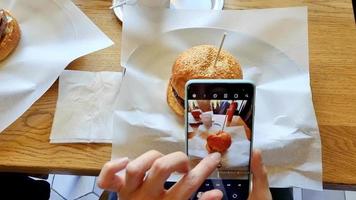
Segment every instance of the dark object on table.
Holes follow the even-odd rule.
[[[270,188],[271,193],[272,195],[272,199],[275,200],[292,200],[294,199],[293,194],[293,188]],[[202,186],[199,190],[201,191],[205,191],[213,189],[212,185],[211,183],[209,187],[204,184],[202,184]],[[229,194],[237,192],[238,191],[232,190],[225,191],[227,190],[223,191],[224,195],[225,195],[223,199],[232,199],[227,197],[227,194]],[[164,186],[166,190],[172,187],[175,183],[173,182],[167,181]],[[113,200],[117,197],[115,193],[111,199],[109,197],[109,200]],[[205,183],[208,183],[212,180],[208,179],[210,180],[206,180]],[[240,180],[233,180],[238,182],[242,180]],[[227,183],[222,183],[222,185],[225,185]],[[195,196],[196,194],[192,195]],[[225,188],[227,187],[225,186],[224,186]]]
[[[354,16],[355,24],[356,22],[356,14],[355,1],[352,1],[353,8]]]
[[[292,200],[294,199],[293,194],[293,188],[270,188],[271,193],[272,195],[272,199],[275,200]]]
[[[25,199],[48,200],[50,196],[50,185],[47,181],[41,180],[35,180],[31,178],[24,174],[14,173],[0,173],[0,189],[1,199],[23,200]]]

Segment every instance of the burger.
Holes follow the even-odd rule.
[[[17,46],[19,42],[21,36],[20,32],[20,28],[18,23],[14,17],[7,11],[1,8],[0,13],[0,61],[1,61],[8,57],[14,50]]]
[[[201,45],[199,46],[195,46],[181,53],[176,59],[173,65],[172,69],[172,73],[167,90],[167,100],[168,104],[173,111],[179,116],[184,117],[184,111],[185,85],[188,80],[195,79],[242,79],[243,77],[241,66],[237,59],[227,51],[222,49],[217,59],[216,65],[214,65],[218,52],[218,48],[210,45]]]

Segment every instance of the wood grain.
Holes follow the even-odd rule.
[[[356,35],[356,31],[351,1],[342,0],[336,1],[329,0],[309,1],[283,0],[225,0],[225,9],[251,9],[296,6],[308,6],[309,16],[309,48],[311,83],[313,94],[313,100],[320,128],[323,150],[323,182],[334,184],[356,184]],[[0,135],[0,171],[16,171],[38,173],[46,173],[51,172],[90,175],[97,175],[105,161],[110,160],[111,145],[99,144],[49,144],[49,137],[58,91],[57,81],[36,103]],[[74,0],[75,4],[79,6],[115,43],[113,47],[79,58],[70,64],[67,69],[95,71],[120,71],[121,29],[122,25],[108,8],[111,4],[111,0]]]
[[[104,163],[110,159],[111,155],[111,145],[105,144],[49,144],[49,137],[57,99],[58,91],[58,83],[56,82],[38,101],[15,122],[0,135],[0,171],[10,171],[40,173],[56,173],[97,175]],[[121,33],[122,25],[110,9],[110,1],[96,1],[92,0],[88,1],[79,0],[74,2],[88,15],[90,19],[114,41],[115,45],[103,50],[80,58],[72,62],[66,69],[93,71],[121,71],[120,61]]]

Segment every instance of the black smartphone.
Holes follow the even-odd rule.
[[[243,200],[247,199],[250,191],[250,182],[251,176],[250,167],[252,150],[253,136],[254,109],[255,87],[252,83],[238,80],[211,80],[200,79],[187,81],[186,87],[185,110],[186,138],[186,151],[193,167],[201,160],[210,153],[215,152],[220,152],[222,156],[221,163],[215,171],[201,186],[191,199],[198,199],[205,191],[213,189],[220,189],[224,194],[224,199],[236,199]]]

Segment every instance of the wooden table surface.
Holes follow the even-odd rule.
[[[356,185],[356,32],[351,0],[324,0],[320,1],[272,0],[267,1],[261,0],[225,0],[225,9],[242,9],[299,6],[308,6],[309,12],[309,39],[311,83],[313,94],[313,100],[321,133],[323,158],[323,179],[325,183]],[[10,171],[40,173],[58,173],[92,175],[97,175],[104,163],[110,159],[111,153],[111,145],[105,144],[49,144],[49,136],[57,99],[58,89],[57,81],[38,101],[15,122],[0,134],[0,171]],[[74,0],[75,4],[79,6],[115,43],[113,47],[79,58],[70,64],[67,69],[98,71],[106,70],[117,71],[121,70],[119,63],[122,25],[108,8],[112,0]]]

